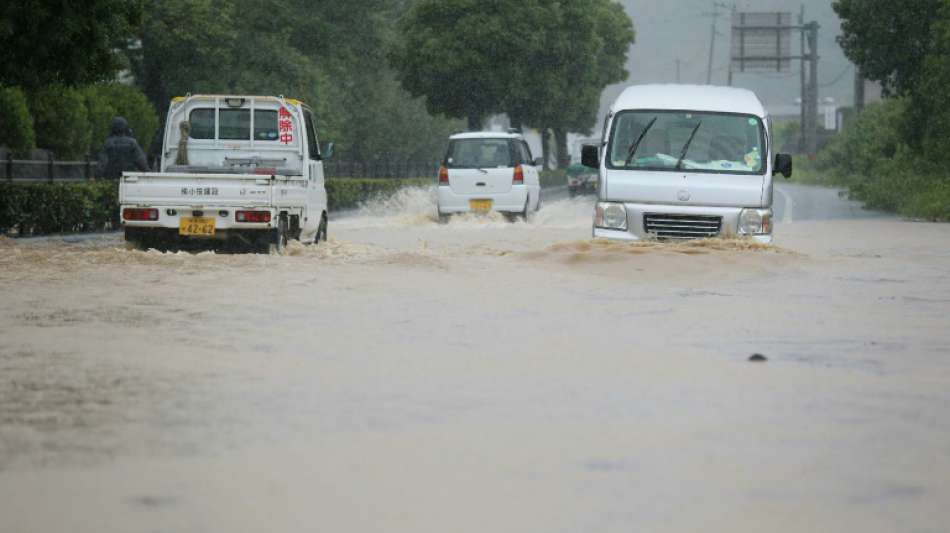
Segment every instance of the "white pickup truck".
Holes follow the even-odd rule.
[[[162,248],[193,244],[231,243],[280,254],[291,238],[306,243],[316,243],[327,238],[328,213],[323,161],[311,109],[299,101],[281,97],[190,95],[173,99],[167,116],[159,172],[125,172],[120,180],[119,201],[126,240],[140,248]],[[326,150],[328,158],[332,151],[332,143]]]

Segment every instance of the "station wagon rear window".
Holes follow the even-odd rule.
[[[251,110],[239,109],[219,109],[220,122],[218,134],[218,140],[251,140]],[[264,110],[254,110],[254,123],[253,140],[258,141],[279,141],[278,111]],[[196,109],[191,112],[189,118],[191,125],[191,139],[215,140],[215,109],[206,109]]]
[[[514,156],[511,143],[506,139],[458,139],[450,142],[446,163],[447,168],[471,169],[476,168],[488,168],[513,167]]]
[[[761,118],[750,115],[685,111],[638,111],[621,112],[615,118],[608,149],[607,167],[613,169],[763,175],[767,166],[765,131]]]

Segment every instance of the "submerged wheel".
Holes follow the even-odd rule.
[[[321,218],[321,222],[316,234],[314,241],[315,245],[327,240],[328,236],[328,220],[325,214]]]
[[[288,221],[286,216],[282,215],[279,220],[278,225],[275,231],[272,239],[268,246],[268,253],[282,255],[286,248],[288,240]]]

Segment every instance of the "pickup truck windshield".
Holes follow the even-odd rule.
[[[765,135],[762,120],[751,115],[682,111],[626,111],[618,114],[615,119],[608,150],[610,155],[606,165],[612,169],[675,171],[761,175],[765,173]],[[633,157],[629,156],[639,138],[640,142]]]

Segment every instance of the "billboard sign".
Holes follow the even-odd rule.
[[[800,59],[800,56],[792,56],[792,31],[801,30],[800,26],[793,25],[791,13],[734,12],[732,23],[732,60],[731,71],[736,72],[772,72],[783,73],[791,71],[793,59]]]

